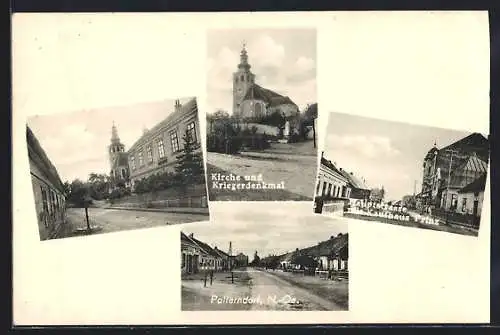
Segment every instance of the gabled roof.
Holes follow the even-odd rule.
[[[348,234],[342,234],[342,235],[330,238],[330,239],[319,243],[318,245],[301,250],[303,254],[315,257],[318,256],[332,256],[341,252],[342,249],[348,245]]]
[[[26,134],[27,138],[28,152],[30,156],[34,154],[40,159],[41,167],[46,176],[56,188],[64,194],[64,187],[57,170],[48,157],[46,153],[40,144],[38,140],[32,131],[29,126],[26,126]]]
[[[479,133],[473,133],[443,148],[439,150],[440,152],[445,151],[449,149],[455,149],[468,152],[476,152],[479,157],[484,161],[488,161],[489,151],[489,144],[488,139]]]
[[[481,173],[486,173],[488,168],[488,163],[482,160],[474,153],[473,155],[469,156],[469,157],[463,164],[459,169],[464,170]]]
[[[333,237],[314,246],[302,249],[284,254],[280,256],[280,262],[293,262],[299,255],[302,256],[314,257],[323,256],[332,256],[340,254],[344,254],[347,250],[343,250],[348,247],[348,233]]]
[[[471,183],[470,183],[458,191],[458,193],[470,193],[481,192],[485,190],[486,182],[486,177],[487,177],[486,173],[485,173]]]
[[[145,144],[146,141],[150,141],[155,136],[157,136],[159,130],[160,130],[174,124],[184,117],[184,115],[193,111],[197,111],[197,103],[195,98],[193,98],[181,105],[180,110],[170,113],[167,118],[157,124],[152,128],[146,132],[129,148],[129,152],[135,149],[141,145]]]
[[[321,165],[323,165],[329,169],[330,169],[339,174],[345,178],[345,177],[337,167],[331,161],[326,159],[327,158],[321,157]]]
[[[262,87],[257,84],[253,84],[247,91],[243,100],[253,100],[253,99],[265,101],[267,103],[272,107],[284,104],[288,104],[297,105],[288,97],[280,94],[268,89]]]
[[[186,240],[184,241],[190,242],[196,245],[204,252],[209,255],[216,257],[220,257],[218,253],[207,244],[191,236],[189,236],[181,232],[181,240]]]

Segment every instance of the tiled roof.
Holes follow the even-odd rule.
[[[479,157],[484,161],[488,161],[489,151],[489,146],[488,139],[483,136],[482,134],[478,133],[473,133],[439,150],[444,151],[449,149],[453,149],[465,151],[470,152],[476,152]]]
[[[212,248],[207,244],[191,236],[189,236],[181,232],[181,239],[183,239],[190,242],[195,244],[195,245],[199,246],[199,248],[207,254],[216,257],[220,257],[218,253]]]
[[[331,161],[326,159],[327,158],[322,157],[321,160],[321,165],[323,165],[328,168],[343,176],[343,175],[340,171]]]
[[[152,128],[146,132],[130,147],[129,151],[130,151],[145,143],[147,141],[151,140],[152,137],[157,136],[158,133],[162,128],[167,127],[171,124],[173,124],[182,118],[185,114],[193,111],[197,111],[197,103],[195,98],[193,98],[181,105],[181,109],[179,111],[175,111],[168,115],[167,118],[160,122]]]
[[[339,236],[333,237],[314,246],[302,249],[298,252],[291,252],[284,254],[280,256],[280,262],[292,262],[298,255],[303,256],[315,257],[322,256],[330,256],[341,253],[342,253],[346,250],[342,250],[348,247],[348,233]]]
[[[487,177],[486,173],[485,173],[471,183],[467,185],[458,191],[458,193],[471,193],[484,191],[486,183],[486,177]]]
[[[251,100],[255,99],[264,101],[270,105],[271,107],[280,105],[285,104],[291,104],[296,105],[290,98],[277,93],[271,90],[262,87],[254,83],[247,91],[245,96],[243,100]]]
[[[363,180],[352,173],[353,172],[350,173],[342,169],[340,169],[341,174],[350,182],[351,186],[358,189],[369,190],[369,188]]]
[[[488,164],[482,160],[478,158],[475,153],[467,158],[460,161],[461,164],[452,171],[450,183],[450,187],[457,188],[461,188],[468,184],[472,182],[471,179],[482,174],[487,174]],[[443,182],[442,187],[448,187],[448,176],[443,176]]]
[[[27,134],[28,153],[32,152],[36,154],[40,158],[43,165],[42,169],[46,174],[47,178],[52,182],[54,187],[58,188],[60,191],[64,193],[64,187],[57,170],[48,157],[46,153],[40,144],[38,140],[28,125],[26,128]]]

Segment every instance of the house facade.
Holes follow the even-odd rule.
[[[177,156],[182,152],[184,143],[183,138],[187,131],[193,141],[199,145],[197,150],[201,151],[201,143],[197,104],[196,99],[192,98],[182,105],[179,100],[175,100],[174,111],[164,120],[151,129],[145,130],[142,136],[132,145],[128,151],[128,162],[132,189],[136,182],[151,175],[158,173],[174,172],[177,161]]]
[[[60,230],[65,225],[66,199],[65,189],[56,169],[48,157],[31,129],[27,126],[27,142],[29,162],[32,185],[40,239],[45,240],[55,238]]]
[[[351,195],[351,189],[349,185],[349,181],[335,165],[335,164],[325,158],[322,152],[320,167],[317,178],[315,193],[316,197],[320,196],[327,197],[348,199]]]

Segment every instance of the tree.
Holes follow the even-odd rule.
[[[104,174],[91,173],[89,176],[87,184],[88,184],[90,194],[89,195],[93,198],[97,200],[106,199],[109,195],[109,191],[111,183],[110,181],[110,177]]]
[[[202,153],[200,150],[200,144],[195,142],[192,137],[190,131],[186,130],[183,139],[184,143],[182,151],[177,157],[177,164],[175,169],[182,182],[182,185],[187,186],[205,182],[204,171],[204,166]]]
[[[259,256],[258,255],[257,251],[255,251],[254,256],[254,258],[250,264],[250,265],[255,266],[259,266],[261,262],[261,260]]]
[[[280,135],[283,133],[285,126],[286,122],[286,118],[285,117],[281,112],[280,110],[276,110],[268,116],[264,117],[261,121],[262,124],[264,124],[276,127],[279,129]]]
[[[89,191],[87,186],[87,184],[78,179],[76,179],[71,182],[70,187],[70,192],[68,196],[68,201],[79,207],[84,205],[85,198],[89,195]]]

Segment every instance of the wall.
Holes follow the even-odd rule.
[[[339,174],[333,171],[322,164],[321,163],[320,169],[317,180],[315,195],[318,196],[325,194],[328,194],[335,197],[341,197],[342,195],[341,193],[342,187],[347,187],[347,182],[345,178]],[[347,192],[346,197],[349,197],[350,193],[350,188],[347,188]],[[333,185],[329,190],[329,184]],[[326,181],[326,187],[325,183]]]
[[[200,131],[199,126],[197,109],[185,113],[180,120],[172,124],[153,132],[146,137],[143,142],[135,144],[133,149],[128,152],[128,157],[130,175],[132,184],[141,179],[158,172],[173,172],[176,164],[177,158],[184,145],[183,137],[188,125],[192,122],[194,122],[197,143],[201,143]],[[174,148],[172,147],[170,135],[172,132],[176,132],[179,151],[174,152]],[[159,164],[160,160],[158,140],[163,139],[163,145],[165,156],[161,159],[162,165]],[[147,147],[151,146],[153,161],[148,161]],[[139,165],[139,153],[142,152],[143,164]],[[133,168],[132,157],[135,157],[135,168]]]
[[[241,116],[245,118],[256,118],[263,117],[267,115],[268,111],[266,110],[265,103],[263,100],[244,100],[240,105]],[[255,107],[258,105],[260,107]],[[257,109],[260,108],[260,111]]]
[[[54,236],[64,222],[64,217],[66,205],[64,194],[51,183],[36,162],[31,157],[29,159],[32,184],[38,223],[40,239],[45,240],[54,237]],[[42,187],[47,195],[47,211],[45,216],[44,209],[42,191]]]
[[[466,214],[473,214],[473,208],[475,198],[474,193],[461,193],[463,194],[458,194],[458,203],[456,211],[457,213]],[[484,192],[479,192],[478,197],[478,207],[477,216],[481,216],[482,207],[484,195]],[[462,205],[463,199],[466,199],[466,210],[465,213],[462,209]]]
[[[344,208],[344,201],[342,200],[334,200],[332,201],[326,202],[323,204],[322,213],[328,215],[343,216]]]

